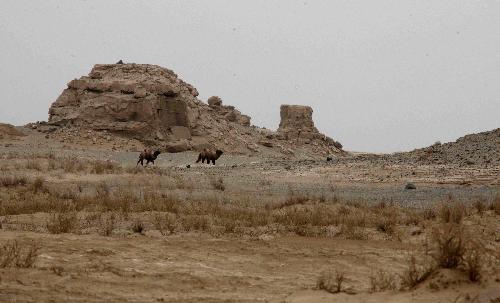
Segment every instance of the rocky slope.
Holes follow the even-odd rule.
[[[417,162],[420,164],[446,164],[469,165],[496,166],[500,166],[500,127],[494,130],[475,134],[470,134],[460,138],[453,142],[443,144],[437,143],[431,146],[425,148],[417,149],[411,152],[394,154],[391,158],[406,162]]]
[[[213,96],[205,103],[197,99],[198,93],[196,88],[180,79],[174,72],[160,66],[143,64],[99,64],[94,66],[89,75],[70,81],[68,86],[51,106],[49,112],[49,120],[47,124],[36,124],[31,126],[69,143],[89,138],[96,145],[101,140],[112,141],[116,138],[141,141],[145,146],[156,146],[171,152],[217,147],[229,152],[244,153],[252,153],[265,152],[277,155],[291,155],[298,153],[309,155],[324,155],[341,152],[341,144],[317,131],[312,120],[312,108],[305,106],[282,106],[280,127],[278,131],[273,131],[251,125],[249,116],[242,114],[232,106],[224,105],[219,97]]]
[[[9,124],[1,123],[0,124],[0,140],[5,140],[14,139],[18,137],[24,136],[25,135],[14,126]]]

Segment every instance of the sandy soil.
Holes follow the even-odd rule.
[[[40,246],[39,256],[32,268],[0,267],[0,302],[399,302],[500,302],[500,217],[490,210],[480,214],[473,214],[464,221],[484,242],[490,254],[481,282],[470,282],[464,272],[457,270],[437,269],[427,280],[410,290],[389,290],[372,293],[370,289],[370,276],[380,270],[395,276],[402,275],[412,254],[421,249],[426,239],[426,226],[399,226],[396,235],[389,236],[368,228],[368,239],[351,240],[336,236],[301,236],[291,233],[262,233],[254,235],[215,234],[195,231],[163,236],[148,219],[152,216],[149,212],[131,214],[145,221],[145,232],[133,233],[126,224],[118,225],[110,237],[86,230],[74,233],[50,234],[43,227],[47,214],[41,213],[1,216],[0,245],[16,239],[22,246],[34,242]],[[389,164],[356,160],[348,156],[328,163],[322,159],[292,159],[237,155],[224,155],[215,166],[195,164],[196,153],[162,154],[154,166],[143,170],[163,170],[167,175],[156,180],[148,174],[120,173],[91,174],[82,172],[49,171],[25,168],[26,161],[51,154],[58,158],[73,157],[90,161],[94,159],[110,160],[127,169],[134,168],[138,152],[110,150],[108,145],[69,146],[33,131],[24,129],[28,136],[0,142],[0,157],[1,173],[23,173],[31,179],[41,175],[51,188],[70,188],[81,184],[84,193],[94,184],[105,181],[114,190],[123,190],[132,184],[145,191],[154,189],[164,193],[174,192],[182,197],[201,198],[213,195],[228,200],[249,199],[248,203],[264,204],[284,200],[292,192],[369,204],[385,203],[414,208],[425,208],[450,198],[470,205],[478,199],[490,204],[500,193],[500,167]],[[333,294],[317,288],[318,276],[331,269],[344,272],[346,277],[341,293]],[[223,178],[225,186],[224,192],[215,192],[209,183],[215,178]],[[417,190],[404,190],[407,182],[415,183]],[[7,194],[11,189],[1,189]]]

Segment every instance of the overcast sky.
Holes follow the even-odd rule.
[[[349,150],[380,152],[407,150],[432,144],[436,141],[452,141],[465,134],[500,127],[500,1],[419,0],[311,1],[234,1],[122,1],[19,1],[0,0],[0,121],[18,125],[37,120],[47,120],[49,107],[71,79],[87,75],[95,63],[114,63],[120,59],[128,62],[157,64],[172,69],[183,79],[197,88],[203,101],[214,94],[252,117],[253,124],[274,129],[279,125],[279,104],[305,104],[313,107],[315,124],[320,131],[340,141]]]

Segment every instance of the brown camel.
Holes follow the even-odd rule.
[[[146,160],[146,167],[149,163],[150,162],[154,164],[154,162],[158,156],[161,152],[157,150],[153,152],[150,150],[145,149],[144,151],[140,153],[138,162],[137,162],[136,166],[140,163],[143,167],[143,161]]]
[[[201,152],[200,152],[197,160],[196,163],[200,162],[200,160],[201,160],[203,164],[206,159],[207,163],[208,165],[210,162],[211,161],[213,165],[215,165],[215,161],[223,154],[223,151],[218,149],[214,152],[209,150],[210,149],[205,149]]]

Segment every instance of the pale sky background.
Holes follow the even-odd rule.
[[[183,79],[197,88],[203,101],[214,94],[252,117],[253,124],[274,129],[279,125],[279,104],[305,104],[313,107],[315,124],[320,131],[342,142],[347,150],[389,152],[428,146],[439,140],[446,143],[468,133],[490,130],[500,126],[500,1],[421,0],[271,1],[186,1],[62,1],[14,1],[0,0],[0,121],[19,125],[38,120],[47,120],[49,107],[71,79],[87,75],[95,63],[114,63],[120,59],[128,62],[157,64],[172,69]]]

